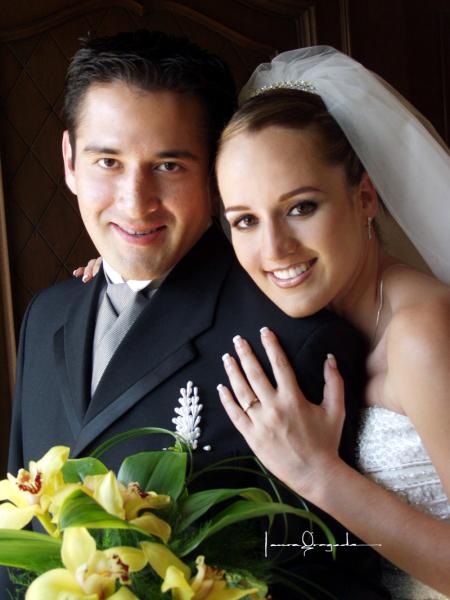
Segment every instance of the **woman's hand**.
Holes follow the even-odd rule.
[[[339,461],[338,450],[345,414],[343,381],[338,371],[334,356],[329,355],[324,365],[324,375],[325,381],[323,402],[318,406],[311,403],[306,399],[298,385],[295,374],[274,333],[265,327],[261,331],[261,339],[271,365],[277,386],[273,387],[267,378],[247,341],[237,335],[233,340],[241,365],[232,357],[227,354],[222,358],[237,404],[228,388],[222,385],[218,386],[219,395],[226,412],[236,427],[244,437],[255,454],[268,469],[296,492],[313,501],[318,487],[325,477],[332,477],[333,468]]]
[[[73,276],[79,278],[81,277],[83,282],[85,283],[93,279],[93,278],[98,272],[100,268],[102,261],[102,257],[98,257],[95,259],[91,259],[85,267],[79,267],[73,271]]]

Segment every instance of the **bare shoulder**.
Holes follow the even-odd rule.
[[[386,356],[387,360],[386,391],[395,401],[400,410],[410,418],[422,440],[450,498],[450,470],[448,466],[448,457],[450,450],[450,288],[433,278],[408,269],[395,269],[386,285],[391,311],[391,319],[386,331]]]
[[[450,386],[450,288],[434,278],[411,269],[399,268],[389,273],[386,279],[386,296],[391,310],[390,321],[386,330],[386,346],[389,382],[395,389],[396,397],[402,396],[407,402],[417,396],[415,392],[427,386],[431,393],[433,387]],[[401,405],[406,409],[403,400]],[[436,395],[442,397],[440,393]]]
[[[448,327],[450,326],[450,287],[431,276],[409,268],[398,268],[387,273],[385,285],[386,298],[390,306],[389,340],[391,344],[397,345],[396,340],[401,347],[403,339],[410,344],[414,339],[420,344],[419,336],[425,343],[430,339],[440,338],[444,333],[447,340],[450,340]],[[450,341],[446,343],[450,346]]]

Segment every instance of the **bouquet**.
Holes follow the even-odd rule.
[[[190,492],[192,482],[208,472],[229,467],[226,460],[194,473],[191,448],[179,434],[157,428],[141,428],[121,434],[103,444],[89,457],[74,459],[69,458],[69,447],[54,446],[41,459],[0,482],[0,564],[20,569],[19,574],[11,574],[20,598],[25,594],[26,600],[80,599],[99,600],[168,599],[181,600],[254,600],[267,598],[271,567],[270,560],[263,565],[251,555],[255,535],[247,534],[245,525],[250,518],[267,517],[271,520],[276,514],[294,514],[319,525],[333,544],[333,537],[324,524],[311,512],[274,500],[268,492],[258,487],[209,489]],[[125,458],[117,474],[107,468],[98,458],[110,447],[129,438],[162,432],[175,438],[173,446],[164,450],[139,453]],[[232,527],[241,538],[231,552],[225,549]],[[36,533],[23,528],[36,518],[46,533]]]

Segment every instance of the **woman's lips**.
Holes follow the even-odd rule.
[[[111,225],[116,232],[125,240],[129,243],[137,245],[146,245],[150,244],[159,238],[166,229],[166,225],[162,225],[143,228],[137,228],[121,226],[116,223],[111,223]]]
[[[270,271],[266,271],[268,278],[278,286],[284,288],[288,288],[297,286],[310,276],[313,267],[317,260],[316,258],[307,261],[299,263],[284,269],[278,269]]]

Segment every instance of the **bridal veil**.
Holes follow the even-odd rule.
[[[351,58],[329,46],[317,46],[285,52],[275,57],[272,62],[259,65],[240,94],[241,101],[267,90],[281,87],[302,88],[320,95],[330,113],[341,127],[365,167],[386,207],[437,277],[450,284],[449,238],[450,234],[450,164],[448,152],[444,143],[415,109],[384,81]]]

